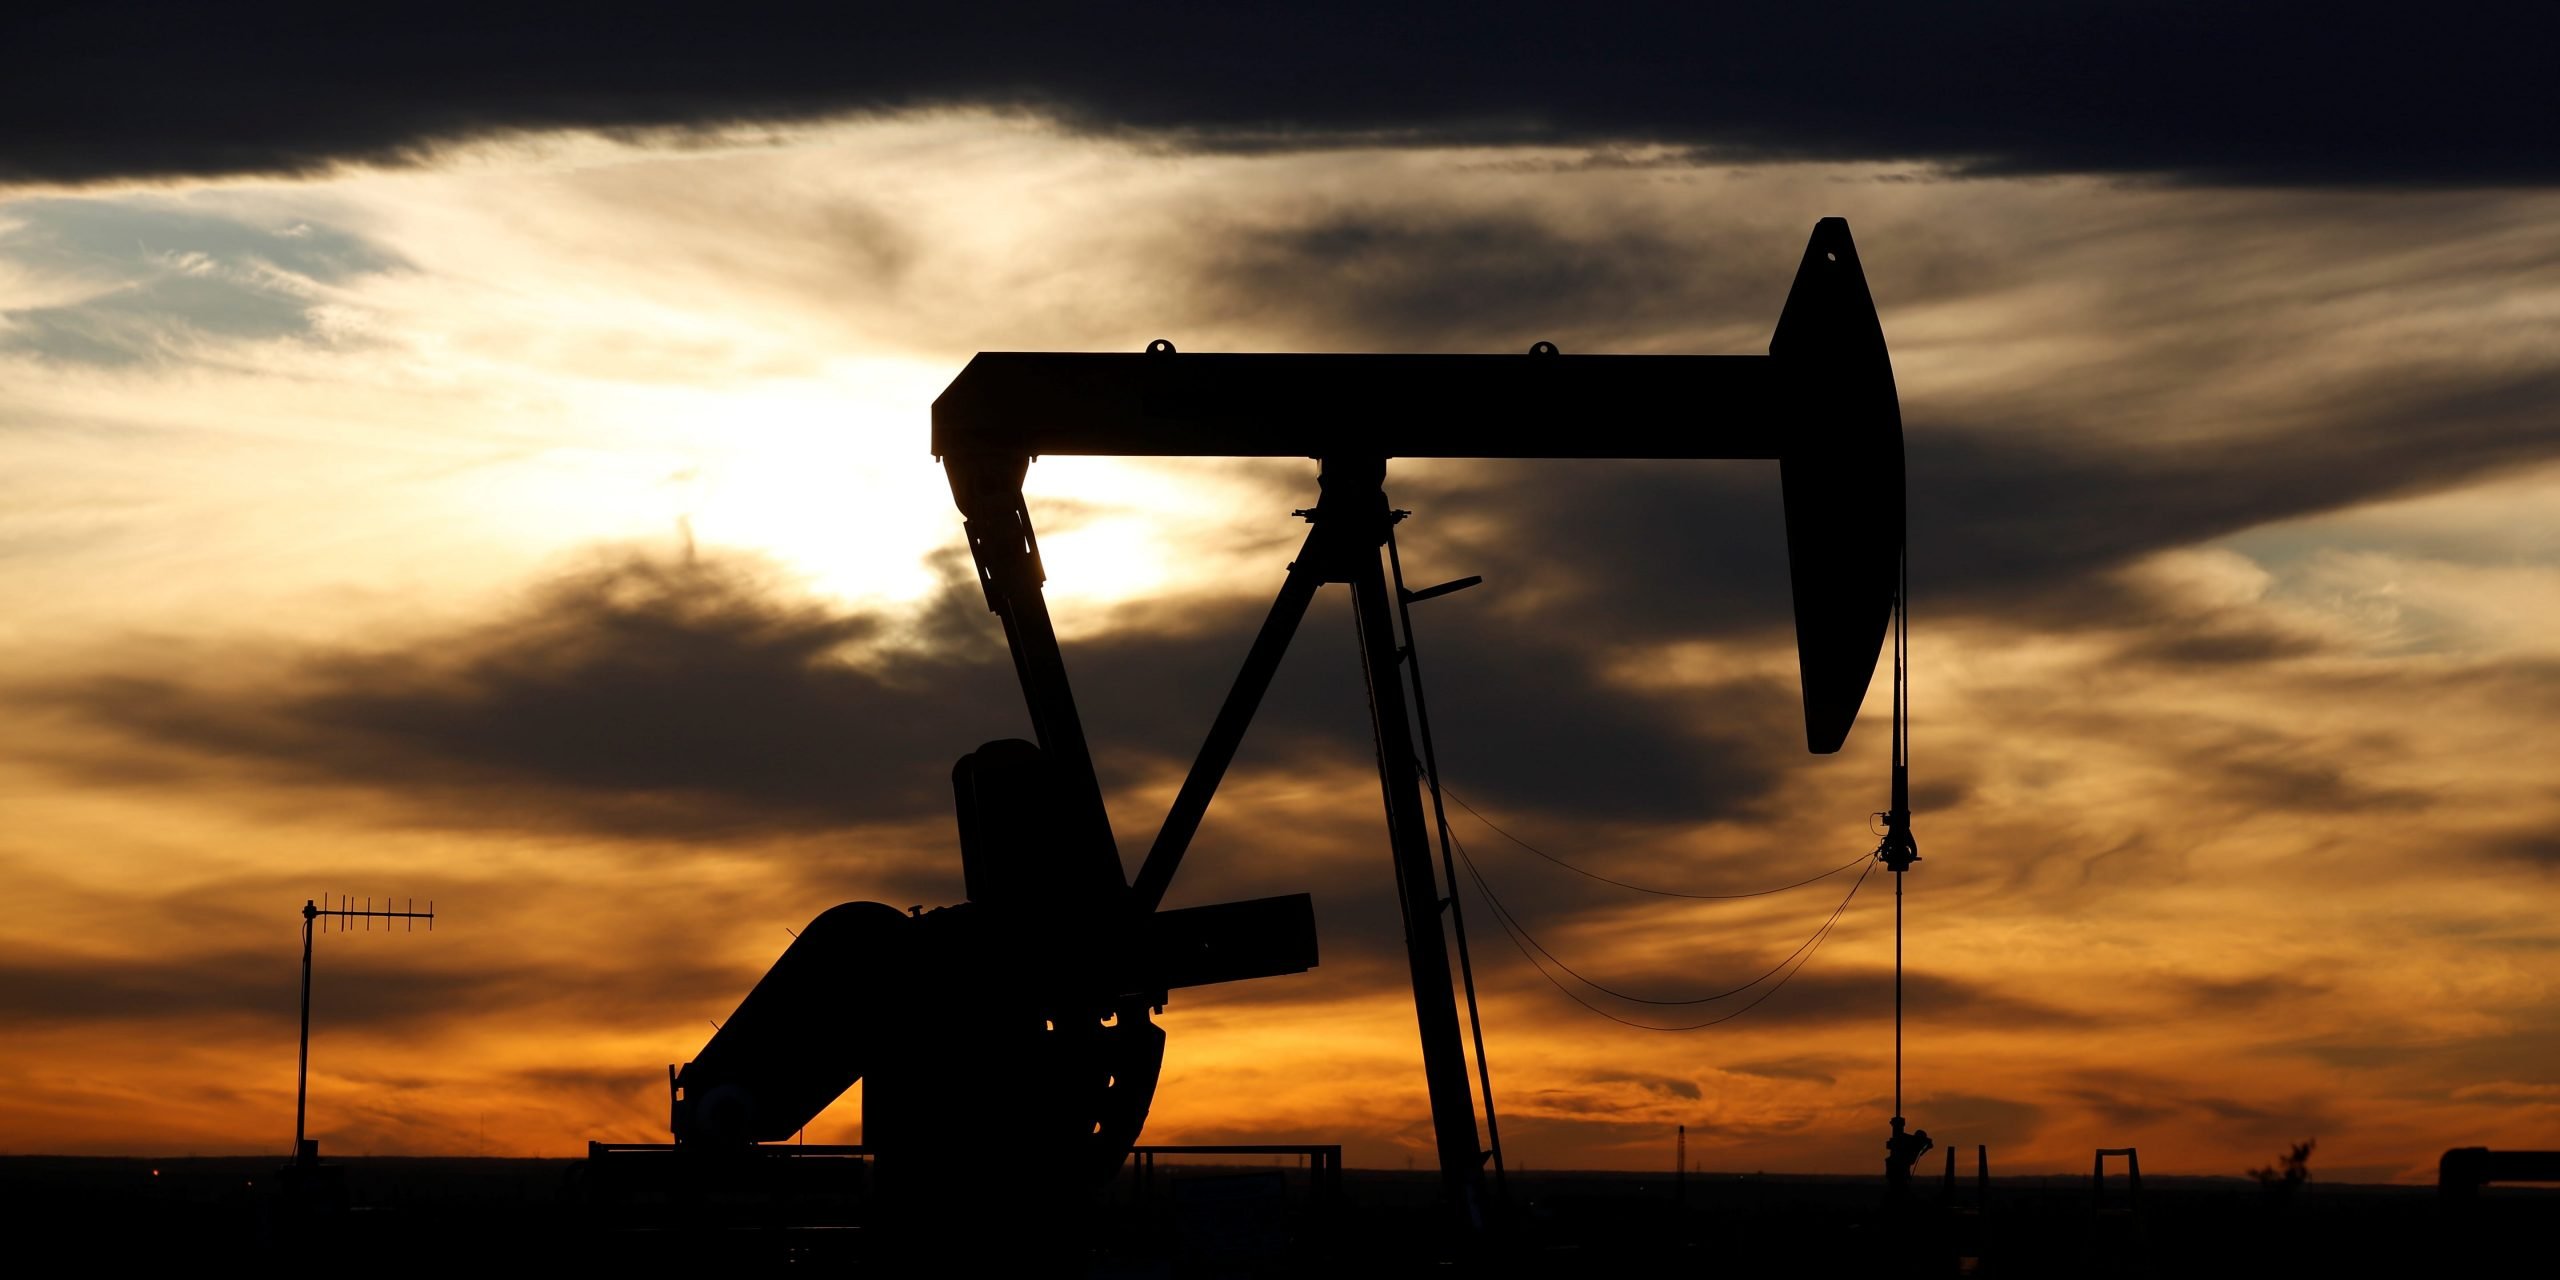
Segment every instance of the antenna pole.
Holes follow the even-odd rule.
[[[307,1086],[314,923],[319,913],[314,902],[307,899],[303,910],[303,940],[301,978],[300,1029],[297,1082],[296,1124],[294,1159],[299,1164],[305,1159],[305,1132],[307,1108]]]
[[[364,919],[368,929],[372,918],[385,918],[387,930],[391,920],[415,921],[424,918],[432,928],[435,913],[432,899],[428,911],[388,909],[394,900],[386,898],[384,909],[374,909],[370,899],[362,911],[351,907],[351,898],[341,898],[338,905],[326,909],[317,907],[316,901],[307,899],[302,911],[303,925],[300,1026],[297,1072],[296,1123],[294,1158],[296,1165],[317,1164],[316,1144],[306,1138],[309,1046],[314,933],[316,920],[325,917],[335,920],[342,930],[351,919]]]

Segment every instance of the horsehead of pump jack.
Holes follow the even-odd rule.
[[[1038,742],[994,741],[959,760],[954,779],[966,903],[922,914],[853,902],[814,920],[681,1075],[673,1125],[680,1143],[779,1141],[863,1076],[865,1140],[878,1157],[881,1189],[925,1201],[964,1193],[971,1171],[936,1153],[1000,1150],[1036,1184],[1066,1188],[1105,1179],[1135,1141],[1155,1092],[1164,1035],[1150,1020],[1173,988],[1303,971],[1316,963],[1312,902],[1304,895],[1176,910],[1157,909],[1311,597],[1328,582],[1352,588],[1442,1173],[1458,1203],[1477,1204],[1482,1163],[1417,780],[1381,551],[1395,518],[1382,487],[1389,458],[1774,460],[1779,462],[1808,747],[1819,754],[1841,748],[1865,697],[1897,595],[1904,526],[1904,466],[1898,403],[1880,325],[1845,221],[1816,225],[1765,356],[1562,355],[1543,342],[1528,355],[1180,354],[1161,341],[1144,353],[979,353],[933,405],[933,433],[990,609],[1001,618]],[[1315,458],[1319,484],[1306,541],[1135,880],[1127,880],[1041,587],[1046,575],[1020,484],[1040,454]]]

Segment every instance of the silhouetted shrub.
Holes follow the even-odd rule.
[[[2316,1139],[2308,1139],[2296,1144],[2274,1165],[2250,1170],[2250,1175],[2257,1179],[2264,1193],[2271,1202],[2280,1206],[2291,1202],[2300,1187],[2309,1180],[2308,1161],[2316,1145]]]

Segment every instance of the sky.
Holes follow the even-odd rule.
[[[311,1126],[329,1152],[574,1155],[586,1139],[663,1140],[666,1082],[807,920],[839,901],[958,902],[950,762],[1028,724],[927,439],[929,402],[976,350],[1391,351],[1760,352],[1815,219],[1850,220],[1895,360],[1910,463],[1914,783],[1923,861],[1908,879],[1906,1111],[1945,1144],[1988,1144],[2001,1172],[2080,1171],[2092,1147],[2139,1146],[2160,1173],[2238,1174],[2313,1136],[2324,1180],[2428,1180],[2447,1146],[2560,1146],[2560,810],[2542,734],[2560,700],[2560,225],[2546,104],[2500,73],[2544,18],[2284,27],[2283,6],[2202,29],[2154,6],[2094,6],[2071,24],[1992,4],[1931,24],[1844,8],[1836,30],[1678,10],[1559,33],[1551,10],[1359,20],[1318,9],[1063,31],[1017,22],[810,33],[461,15],[411,32],[381,13],[278,6],[273,25],[165,13],[130,38],[41,4],[19,19],[56,58],[0,96],[0,910],[0,1152],[283,1152],[292,1108],[299,904],[325,892],[434,900],[435,930],[318,939]],[[1886,801],[1885,686],[1839,756],[1803,754],[1773,466],[1434,461],[1390,467],[1411,578],[1487,580],[1417,610],[1456,835],[1512,917],[1579,974],[1653,1000],[1724,991],[1795,952],[1856,876],[1735,902],[1637,895],[1553,865],[1692,894],[1761,890],[1851,863]],[[1323,962],[1308,974],[1175,993],[1149,1142],[1341,1142],[1355,1166],[1431,1162],[1428,1116],[1346,602],[1322,597],[1172,891],[1170,905],[1313,893]],[[1730,1023],[1681,1034],[1609,1023],[1557,992],[1466,890],[1496,1096],[1515,1167],[1664,1168],[1678,1124],[1703,1169],[1871,1172],[1892,1103],[1891,886],[1873,875],[1786,986]],[[1029,475],[1054,610],[1132,870],[1302,533],[1313,462],[1048,458]],[[1664,1026],[1705,1016],[1577,990],[1611,1015]],[[858,1136],[850,1094],[807,1137]]]

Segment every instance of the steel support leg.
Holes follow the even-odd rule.
[[[1140,915],[1154,911],[1159,905],[1318,588],[1330,579],[1327,530],[1320,526],[1306,540],[1249,651],[1132,886],[1132,910]]]
[[[1392,519],[1383,490],[1383,460],[1326,460],[1320,519],[1351,521],[1363,550],[1344,569],[1352,594],[1397,884],[1403,910],[1408,957],[1439,1159],[1448,1194],[1470,1228],[1483,1222],[1482,1171],[1484,1152],[1479,1141],[1426,818],[1415,766],[1417,758],[1399,664],[1394,608],[1380,551]]]

